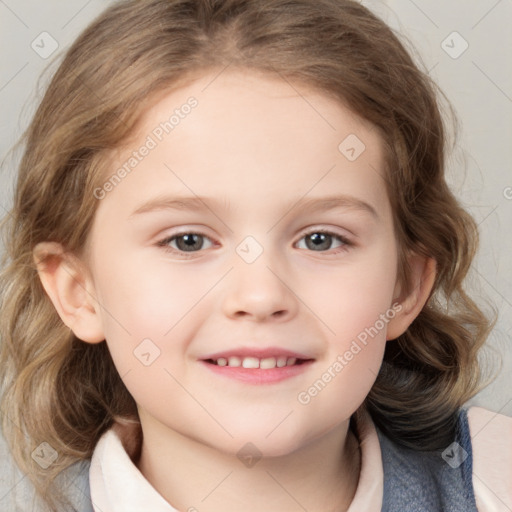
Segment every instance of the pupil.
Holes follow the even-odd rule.
[[[202,236],[200,235],[190,234],[186,234],[178,238],[178,245],[181,245],[179,240],[183,240],[184,244],[180,249],[184,249],[185,251],[189,251],[192,249],[197,249],[201,247],[201,242]],[[199,242],[197,241],[199,238]]]
[[[305,240],[311,240],[311,245],[307,243],[309,249],[317,249],[319,248],[328,249],[330,245],[330,240],[331,236],[327,234],[323,233],[315,233],[310,235]]]

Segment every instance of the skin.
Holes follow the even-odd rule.
[[[397,249],[390,204],[383,181],[383,149],[377,131],[342,104],[303,86],[252,72],[227,71],[201,76],[184,87],[162,94],[145,113],[132,140],[112,155],[107,179],[173,111],[194,95],[199,104],[99,203],[86,250],[81,258],[63,252],[59,243],[42,243],[34,251],[35,260],[51,255],[56,265],[38,266],[42,283],[64,322],[86,343],[106,341],[118,371],[137,403],[144,436],[141,457],[135,462],[149,482],[177,509],[269,511],[346,511],[356,491],[360,461],[356,438],[348,429],[349,418],[369,393],[380,367],[386,342],[404,332],[423,307],[435,278],[434,262],[411,254],[413,290],[401,290],[397,280]],[[207,354],[240,347],[279,347],[306,354],[315,360],[299,375],[277,383],[254,386],[217,375],[200,362]],[[299,403],[298,394],[311,387],[364,330],[398,302],[401,309],[308,404]],[[166,195],[208,196],[218,200],[203,211],[159,209],[134,215],[143,204]],[[307,199],[344,194],[371,204],[377,215],[352,207],[314,212],[293,206],[305,195]],[[182,231],[206,235],[196,251],[184,257],[176,238],[165,246],[158,243]],[[355,134],[367,147],[355,161],[349,161],[337,147],[350,134]],[[159,348],[159,356],[146,367],[133,354],[144,338]],[[264,457],[251,468],[243,466],[236,453],[250,441]],[[263,252],[250,264],[236,250],[248,235],[254,238]],[[306,244],[316,227],[335,233],[320,250]]]

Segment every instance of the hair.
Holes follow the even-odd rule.
[[[108,152],[122,145],[132,134],[145,108],[159,95],[204,73],[228,67],[276,75],[335,98],[378,129],[385,152],[384,176],[391,205],[398,248],[398,280],[407,289],[412,288],[407,257],[411,252],[434,258],[437,266],[434,285],[426,305],[404,334],[387,344],[382,367],[365,403],[377,427],[396,442],[417,450],[444,448],[452,439],[460,407],[477,392],[482,374],[476,355],[494,325],[465,291],[463,283],[479,244],[477,225],[449,189],[444,177],[447,136],[440,100],[441,92],[425,71],[420,70],[394,31],[358,2],[347,0],[127,0],[112,4],[77,39],[67,51],[22,139],[24,150],[19,167],[13,207],[3,222],[6,253],[1,278],[0,318],[3,430],[18,466],[28,474],[40,496],[56,511],[57,499],[49,492],[58,475],[75,462],[90,458],[100,436],[117,421],[138,421],[136,406],[116,370],[105,343],[84,344],[62,322],[40,282],[33,259],[33,247],[41,241],[59,241],[69,252],[79,254],[84,249],[98,202],[93,192],[108,170]],[[57,460],[43,472],[33,462],[28,454],[44,440],[60,454]]]

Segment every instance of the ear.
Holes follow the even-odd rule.
[[[419,314],[423,308],[429,297],[436,278],[436,261],[432,258],[414,254],[409,257],[409,261],[411,272],[411,290],[406,290],[402,291],[398,283],[395,288],[395,298],[392,303],[400,303],[401,309],[396,314],[394,318],[389,321],[387,327],[387,340],[392,340],[397,338],[405,332],[410,325]]]
[[[41,283],[63,322],[71,329],[77,338],[89,343],[98,343],[104,340],[99,305],[96,300],[93,287],[84,264],[73,254],[64,250],[61,244],[54,242],[41,242],[33,249],[33,257]]]

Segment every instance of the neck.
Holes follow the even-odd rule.
[[[277,512],[303,510],[310,512],[346,511],[354,496],[360,472],[360,454],[357,440],[346,423],[290,454],[274,457],[265,457],[255,463],[249,457],[245,464],[234,454],[225,453],[167,428],[160,424],[150,426],[151,435],[144,437],[139,459],[135,461],[140,471],[156,490],[175,508],[180,511],[223,512],[234,510],[243,510],[247,512]],[[143,431],[148,431],[143,421]]]

